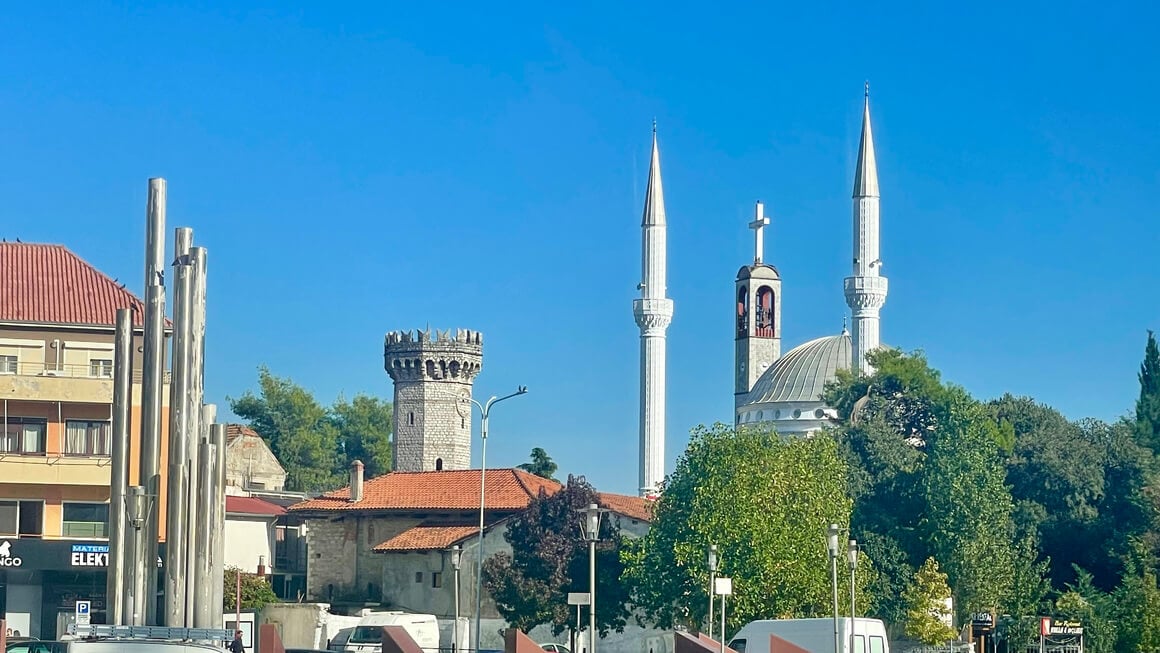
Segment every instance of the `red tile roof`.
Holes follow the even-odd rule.
[[[479,510],[480,470],[467,470],[416,472],[392,472],[364,481],[363,499],[357,503],[349,501],[350,489],[346,487],[291,506],[290,511],[397,510]],[[543,479],[522,469],[488,469],[485,485],[487,509],[521,511],[542,491],[550,495],[563,488],[557,481]],[[646,522],[651,521],[652,501],[638,497],[605,493],[598,493],[600,504],[616,513]]]
[[[439,550],[448,548],[453,544],[478,533],[478,526],[448,525],[420,525],[411,528],[388,540],[374,547],[373,552],[393,552]]]
[[[641,521],[652,522],[652,513],[654,502],[648,499],[635,496],[622,495],[605,493],[598,493],[599,501],[601,506],[617,514]]]
[[[248,426],[237,424],[227,424],[227,443],[232,442],[239,437],[243,436],[260,438],[261,437],[258,433]]]
[[[363,498],[358,502],[350,502],[350,488],[346,487],[290,507],[295,511],[374,510],[478,510],[480,497],[480,469],[424,472],[392,472],[364,481]],[[487,508],[495,510],[519,510],[527,507],[533,497],[537,496],[542,488],[549,495],[561,489],[560,483],[539,477],[519,469],[489,469],[485,483]]]
[[[287,510],[276,504],[258,498],[226,495],[226,514],[260,515],[267,516],[280,516],[286,514]]]
[[[116,309],[134,307],[134,325],[143,325],[143,302],[119,284],[61,245],[0,242],[0,321],[54,324],[114,326]]]

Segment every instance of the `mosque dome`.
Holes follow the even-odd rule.
[[[850,334],[844,330],[840,335],[819,338],[799,345],[780,358],[759,377],[750,392],[745,403],[749,405],[756,404],[794,402],[818,402],[827,382],[835,379],[837,369],[851,369],[852,345]]]

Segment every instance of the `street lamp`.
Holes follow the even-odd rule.
[[[831,571],[833,602],[834,647],[835,653],[841,653],[841,644],[839,632],[837,570],[837,561],[839,553],[838,546],[838,541],[840,530],[838,524],[830,524],[827,530],[827,549],[829,556]]]
[[[856,540],[850,539],[848,545],[848,558],[850,574],[850,610],[851,614],[850,631],[850,653],[855,653],[855,619],[856,615],[855,610],[855,571],[857,567],[858,557],[858,546]]]
[[[708,627],[708,636],[711,640],[713,636],[714,606],[714,598],[715,590],[714,583],[718,566],[718,554],[716,545],[710,545],[708,551],[708,569],[710,577],[709,584],[709,604]]]
[[[493,396],[484,404],[470,397],[464,397],[481,410],[481,434],[482,438],[481,455],[481,471],[478,544],[476,574],[476,606],[474,640],[476,652],[480,651],[482,594],[482,567],[484,555],[484,542],[485,483],[486,473],[486,445],[488,433],[488,422],[490,411],[493,405],[508,399],[528,393],[526,386],[519,386],[516,392],[499,398]]]
[[[453,639],[452,648],[453,652],[457,650],[460,640],[460,572],[462,552],[460,545],[456,544],[449,549],[450,562],[454,571],[454,616]]]
[[[590,503],[586,508],[576,510],[583,514],[582,526],[584,538],[589,544],[589,589],[590,623],[589,628],[590,632],[588,653],[596,653],[596,640],[598,636],[596,612],[596,573],[595,550],[596,543],[599,538],[600,522],[601,514],[608,510],[600,508],[596,503]]]

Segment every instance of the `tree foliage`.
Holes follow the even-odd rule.
[[[568,592],[587,592],[589,588],[589,549],[582,535],[580,510],[593,503],[600,503],[598,494],[583,478],[570,477],[563,489],[551,495],[541,494],[531,502],[528,509],[510,520],[504,538],[512,546],[513,554],[500,553],[486,560],[483,567],[483,583],[496,602],[498,611],[513,626],[525,632],[539,625],[550,624],[554,633],[559,634],[572,623],[573,611],[567,604]],[[607,515],[601,521],[600,538],[597,544],[597,626],[602,637],[612,630],[622,632],[628,617],[628,594],[620,580],[623,570],[620,553],[624,540],[615,518]]]
[[[268,444],[287,472],[286,490],[312,492],[330,490],[345,483],[350,462],[361,458],[372,476],[390,470],[391,450],[390,438],[392,413],[391,404],[363,395],[356,396],[349,402],[341,398],[330,408],[324,406],[307,390],[289,379],[275,376],[266,367],[260,367],[258,392],[246,391],[241,397],[229,399],[232,411],[247,422]]]
[[[546,479],[555,480],[554,475],[558,468],[557,464],[553,460],[543,448],[536,447],[531,450],[529,462],[518,465],[517,467],[535,475]]]
[[[946,575],[940,571],[936,560],[932,557],[926,560],[916,573],[913,581],[904,593],[903,598],[907,606],[905,631],[907,636],[928,645],[938,645],[946,643],[956,636],[956,631],[947,624],[951,619],[951,609],[946,602],[952,597]]]
[[[851,502],[846,496],[845,466],[831,437],[783,439],[771,431],[743,428],[738,430],[720,424],[693,429],[688,447],[667,481],[656,506],[650,532],[627,551],[626,581],[632,586],[633,600],[648,621],[661,628],[700,626],[707,617],[708,574],[706,557],[709,544],[718,545],[719,575],[733,578],[733,594],[729,599],[729,631],[757,618],[821,616],[831,614],[831,590],[824,536],[829,523],[848,524]],[[874,577],[873,566],[868,559],[858,567],[863,589]],[[868,609],[870,597],[864,592],[858,603]]]
[[[370,396],[359,394],[348,402],[341,396],[330,409],[331,418],[338,432],[338,440],[345,470],[354,459],[364,462],[366,476],[373,477],[392,471],[393,451],[391,443],[393,412],[392,404]]]
[[[254,574],[245,573],[234,567],[230,567],[225,570],[223,579],[224,589],[223,609],[228,614],[237,611],[237,603],[238,575],[241,574],[241,611],[259,610],[268,604],[277,602],[278,599],[270,584],[265,577]]]
[[[1140,368],[1139,375],[1140,391],[1135,410],[1138,436],[1141,443],[1155,451],[1160,451],[1160,353],[1154,333],[1149,329],[1145,350],[1145,356]]]

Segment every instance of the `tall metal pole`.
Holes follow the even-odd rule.
[[[485,407],[482,411],[481,424],[481,435],[482,439],[481,452],[481,471],[480,494],[479,527],[477,551],[476,578],[476,593],[474,640],[474,652],[479,653],[481,638],[482,577],[482,569],[484,554],[484,520],[485,506],[486,450],[488,431],[488,411]]]
[[[139,485],[129,487],[127,495],[127,504],[128,520],[133,529],[134,552],[133,565],[129,566],[126,582],[126,604],[124,612],[128,625],[145,625],[146,600],[153,595],[144,595],[140,592],[146,587],[146,577],[152,577],[147,573],[149,569],[141,558],[141,546],[144,542],[143,532],[145,525],[145,516],[149,499],[145,494],[145,488]],[[153,570],[155,574],[156,565],[154,560]]]
[[[596,539],[594,536],[589,542],[589,561],[590,621],[589,627],[590,631],[589,653],[596,653],[596,641],[598,638],[597,615],[596,610],[596,558],[595,553]]]
[[[839,631],[838,598],[837,571],[838,542],[839,528],[837,524],[831,524],[827,531],[827,551],[829,555],[831,570],[831,575],[833,595],[833,615],[834,647],[835,653],[841,653],[841,641]]]
[[[186,471],[188,475],[188,504],[186,510],[187,533],[185,546],[186,556],[186,626],[192,626],[197,611],[196,604],[200,592],[194,588],[205,580],[197,559],[199,536],[202,530],[197,525],[208,527],[201,512],[200,463],[201,441],[209,436],[202,424],[204,385],[204,349],[206,290],[206,248],[191,245],[188,254],[190,281],[190,292],[188,324],[188,356],[186,373],[189,380],[188,393],[186,400],[188,439]]]
[[[850,577],[850,653],[855,653],[855,630],[856,622],[855,599],[855,573],[857,565],[857,554],[858,552],[856,540],[850,539],[848,546],[848,557]]]
[[[190,435],[190,415],[188,399],[190,391],[190,331],[193,276],[188,254],[192,241],[192,229],[178,228],[175,232],[175,298],[174,302],[169,442],[169,476],[166,531],[167,557],[165,568],[164,623],[170,627],[186,627],[187,534],[188,528],[189,484],[188,455]]]
[[[126,499],[130,450],[130,408],[132,400],[132,349],[133,345],[132,312],[131,308],[119,308],[116,312],[114,352],[114,369],[109,525],[109,548],[106,587],[106,622],[112,625],[122,625],[124,621],[125,585],[124,580],[131,551],[127,550]]]
[[[202,440],[199,446],[199,464],[198,468],[199,492],[197,499],[198,514],[203,516],[192,530],[197,533],[197,547],[191,552],[196,564],[197,575],[194,582],[187,588],[189,593],[195,595],[192,627],[197,628],[216,628],[220,626],[215,615],[220,609],[215,610],[212,602],[214,593],[210,582],[212,550],[211,542],[214,528],[208,517],[210,507],[216,496],[216,447],[208,440]]]
[[[163,251],[165,240],[166,198],[166,181],[161,178],[149,179],[147,207],[144,334],[140,472],[139,481],[144,488],[143,520],[136,548],[142,575],[134,591],[143,609],[137,613],[140,625],[157,623],[156,606],[158,541],[159,531],[159,506],[161,490],[160,457],[162,442],[162,398],[165,360],[164,343],[165,300]]]
[[[726,595],[722,593],[721,602],[721,634],[719,644],[720,653],[725,653],[726,641]]]
[[[225,451],[227,436],[227,424],[213,423],[211,430],[211,441],[215,447],[216,458],[215,462],[216,480],[214,484],[214,494],[209,517],[209,527],[211,531],[211,570],[208,582],[213,590],[211,605],[215,615],[222,614],[224,610],[224,565],[225,489]],[[215,622],[215,627],[220,625]]]
[[[709,585],[709,612],[707,621],[708,623],[708,636],[711,640],[713,636],[714,608],[714,596],[715,590],[714,585],[718,564],[717,545],[710,545],[708,553]]]
[[[476,574],[476,604],[474,641],[476,653],[480,652],[481,630],[482,584],[482,569],[484,554],[484,535],[486,460],[486,446],[488,434],[488,420],[491,407],[499,402],[528,393],[526,386],[519,386],[516,392],[498,398],[493,396],[484,405],[473,399],[468,400],[481,409],[481,472],[480,493],[479,526]]]

